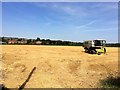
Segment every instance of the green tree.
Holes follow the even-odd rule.
[[[36,41],[40,41],[40,39],[41,38],[37,37]]]
[[[2,37],[2,42],[6,42],[6,41],[4,37]]]

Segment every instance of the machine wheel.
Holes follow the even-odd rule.
[[[90,53],[92,54],[96,54],[96,51],[95,50],[91,50]]]
[[[88,51],[88,48],[85,47],[84,50],[85,48],[85,53],[88,53],[89,49]]]
[[[85,49],[85,53],[89,52],[87,51],[89,50]]]
[[[98,51],[98,55],[101,55],[100,51],[99,53]]]
[[[104,55],[106,52],[106,48],[104,48]]]
[[[93,54],[96,54],[96,50],[93,50]]]

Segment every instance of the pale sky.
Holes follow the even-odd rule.
[[[81,41],[93,39],[104,39],[108,41],[106,42],[118,42],[118,3],[116,2],[33,2],[35,3],[29,2],[2,2],[2,36],[24,37],[29,38],[36,38],[38,37],[48,39],[46,38],[53,39],[65,40],[76,41]]]

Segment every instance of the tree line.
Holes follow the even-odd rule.
[[[38,44],[39,45],[40,44],[40,45],[67,45],[67,46],[82,46],[84,44],[80,42],[62,41],[62,40],[50,40],[50,39],[41,39],[38,37],[36,39],[26,39],[26,38],[1,37],[0,39],[1,39],[2,42],[3,42],[3,44],[11,44],[8,42],[13,41],[13,43],[12,44],[27,44],[27,45],[37,45]],[[15,43],[14,43],[15,42]],[[19,42],[19,43],[18,42]],[[21,42],[21,43],[20,42]]]
[[[69,41],[55,40],[45,39],[41,39],[38,37],[35,39],[31,39],[21,38],[7,37],[0,37],[0,41],[2,41],[2,44],[12,44],[8,42],[13,41],[12,45],[13,44],[22,44],[26,45],[24,44],[29,45],[54,45],[69,46],[83,46],[83,42],[73,42]],[[120,47],[120,43],[106,43],[106,47]]]
[[[120,43],[106,43],[106,47],[120,47]]]

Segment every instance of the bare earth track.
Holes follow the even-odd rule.
[[[50,46],[30,45],[1,45],[2,49],[2,52],[0,52],[2,55],[2,59],[1,59],[3,63],[2,67],[3,71],[3,79],[1,83],[3,82],[6,87],[11,88],[17,88],[23,83],[34,66],[36,66],[36,69],[32,76],[30,80],[27,84],[25,88],[85,88],[100,87],[99,83],[99,79],[100,80],[106,77],[111,74],[115,76],[118,72],[118,48],[107,48],[107,54],[99,55],[94,55],[88,54],[84,52],[83,47],[75,46]]]

